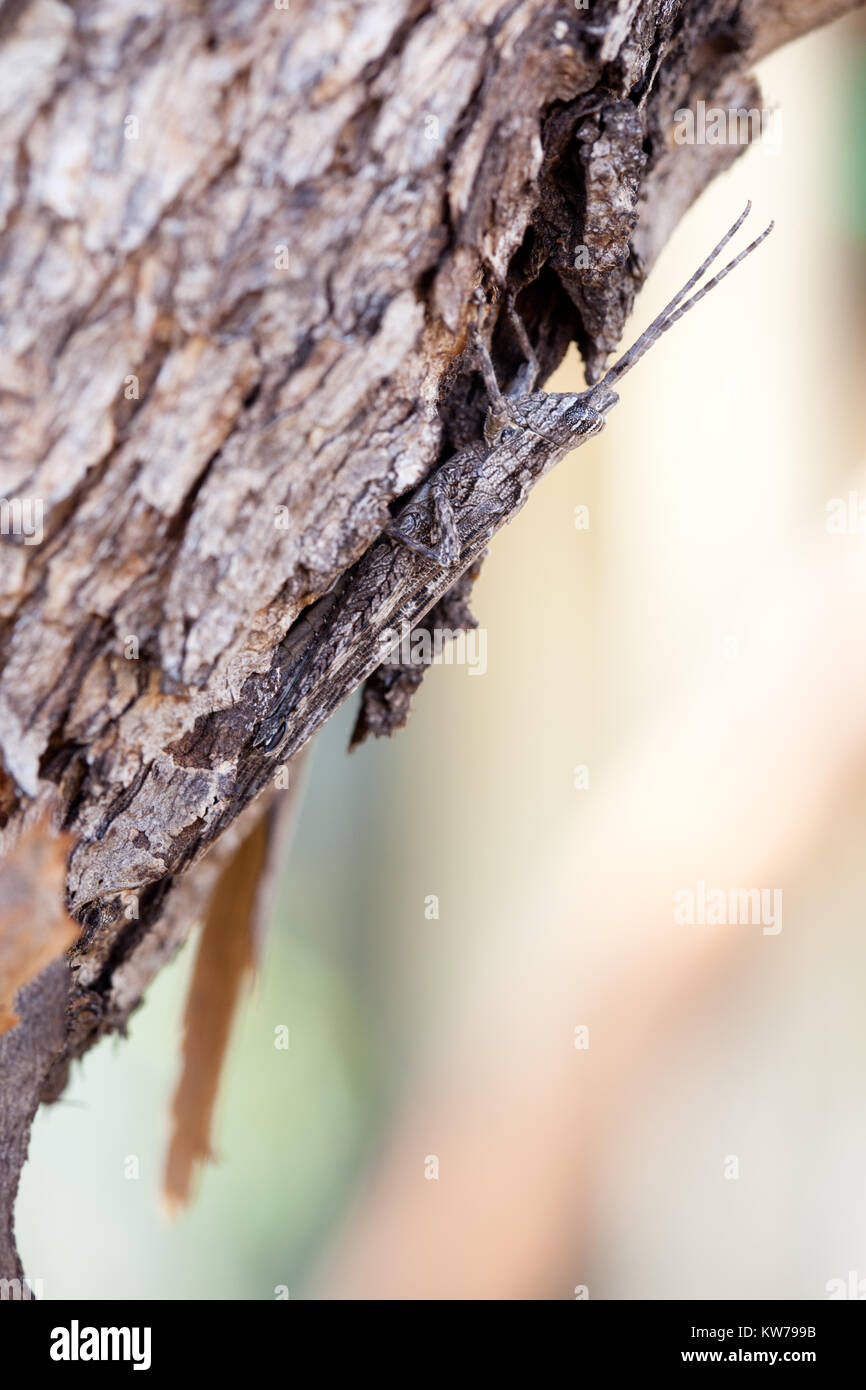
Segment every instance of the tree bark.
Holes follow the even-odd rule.
[[[0,497],[26,503],[43,533],[0,535],[0,850],[47,810],[75,839],[67,874],[67,908],[82,928],[74,949],[19,996],[20,1025],[0,1041],[0,1278],[20,1275],[11,1235],[11,1207],[38,1099],[58,1092],[69,1060],[125,1021],[156,971],[183,941],[241,833],[235,820],[263,790],[275,797],[274,764],[251,744],[280,687],[282,640],[303,609],[328,590],[380,535],[393,502],[420,483],[440,459],[481,435],[486,399],[468,347],[480,292],[493,309],[513,293],[546,377],[576,340],[593,381],[614,349],[645,274],[685,209],[743,146],[675,143],[674,112],[688,106],[761,107],[751,64],[779,44],[856,6],[856,0],[596,0],[588,8],[551,0],[358,0],[186,4],[21,0],[0,7],[0,70],[3,448]],[[491,341],[499,379],[513,377],[520,355],[503,318]],[[402,693],[374,689],[369,727],[388,725],[383,706],[406,707]]]

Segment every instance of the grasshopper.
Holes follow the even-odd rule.
[[[254,732],[254,745],[287,760],[384,660],[397,630],[418,622],[487,547],[495,532],[519,512],[533,486],[570,452],[601,431],[619,398],[613,388],[668,329],[765,240],[774,223],[699,289],[694,289],[749,215],[751,203],[684,286],[596,385],[578,394],[534,391],[538,368],[529,340],[510,302],[507,308],[529,367],[517,395],[502,395],[487,348],[479,333],[475,346],[489,401],[483,440],[469,445],[445,460],[409,497],[378,538],[328,593],[311,605],[292,626],[283,644],[284,683],[273,708]]]

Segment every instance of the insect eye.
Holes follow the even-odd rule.
[[[505,441],[517,435],[518,431],[516,427],[512,426],[507,426],[501,431],[500,438],[501,441]]]

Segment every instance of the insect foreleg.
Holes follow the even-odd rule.
[[[438,564],[443,570],[452,568],[460,558],[460,542],[454,513],[443,474],[439,471],[433,475],[429,485],[430,509],[432,513],[432,532],[436,539],[434,545],[429,545],[401,527],[401,521],[404,526],[407,513],[414,521],[419,509],[418,502],[411,503],[408,512],[393,519],[385,528],[385,533],[419,555]]]

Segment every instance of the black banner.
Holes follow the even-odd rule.
[[[343,1320],[344,1309],[297,1301],[222,1303],[218,1302],[88,1303],[19,1301],[6,1299],[0,1307],[0,1343],[6,1356],[13,1351],[29,1371],[49,1372],[52,1378],[98,1374],[100,1370],[143,1375],[178,1370],[223,1374],[234,1361],[252,1366],[270,1362],[290,1373],[298,1344],[286,1339]],[[860,1302],[574,1302],[564,1319],[552,1325],[576,1338],[572,1348],[575,1371],[592,1365],[597,1370],[697,1371],[710,1365],[728,1371],[740,1367],[804,1367],[821,1373],[860,1373],[866,1321]],[[454,1363],[454,1349],[426,1336],[418,1349],[418,1361],[428,1372],[440,1344],[443,1368]],[[496,1362],[496,1344],[487,1336],[476,1352],[490,1366]],[[400,1357],[409,1376],[415,1370],[403,1351]],[[501,1345],[511,1356],[512,1334]],[[308,1349],[321,1356],[321,1342]]]

